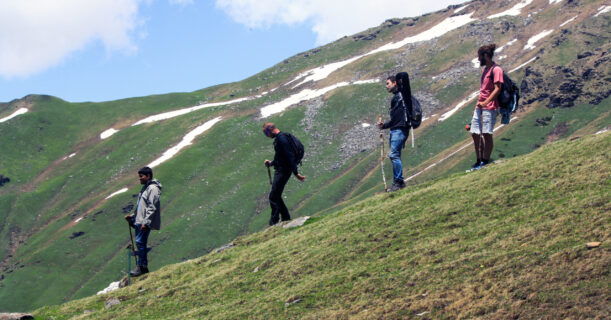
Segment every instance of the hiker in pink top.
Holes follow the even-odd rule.
[[[499,105],[497,97],[501,90],[503,83],[503,70],[492,59],[497,44],[490,44],[479,48],[478,53],[479,64],[484,67],[481,78],[480,94],[474,112],[471,124],[470,129],[474,143],[477,161],[473,166],[472,170],[477,170],[489,163],[491,153],[493,149],[493,132],[498,112]]]

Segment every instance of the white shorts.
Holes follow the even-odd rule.
[[[480,108],[476,108],[474,112],[471,124],[470,131],[473,134],[482,134],[482,126],[483,128],[483,134],[493,134],[494,127],[496,122],[497,112],[496,110],[483,110]],[[481,126],[480,125],[480,118],[481,120]]]

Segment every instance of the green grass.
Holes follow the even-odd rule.
[[[237,247],[219,254],[211,254],[180,264],[168,266],[141,279],[130,287],[108,294],[39,309],[33,313],[37,318],[132,319],[201,318],[218,319],[403,318],[427,311],[426,317],[438,319],[485,319],[528,318],[534,314],[546,318],[602,318],[607,311],[606,303],[611,257],[608,246],[610,219],[606,213],[610,205],[609,156],[604,150],[611,148],[611,133],[548,144],[532,153],[472,174],[459,174],[396,193],[376,196],[295,229],[276,228],[236,239]],[[104,302],[112,297],[121,299],[120,305],[105,310]],[[603,247],[591,250],[585,249],[585,242],[602,241]]]
[[[219,115],[224,119],[174,158],[155,169],[155,174],[165,186],[162,199],[163,229],[151,237],[151,268],[156,271],[163,266],[198,257],[223,244],[264,228],[269,217],[267,174],[261,162],[273,156],[272,141],[260,134],[262,121],[272,120],[282,129],[296,134],[306,145],[306,157],[300,170],[308,177],[305,184],[291,179],[285,191],[286,201],[293,216],[315,215],[313,226],[325,221],[321,215],[332,215],[382,190],[379,163],[379,149],[365,150],[348,159],[340,148],[348,131],[364,122],[372,123],[381,112],[386,118],[389,96],[381,84],[347,86],[328,93],[321,100],[322,105],[310,123],[304,123],[309,101],[266,119],[259,119],[259,108],[296,92],[285,86],[263,97],[234,105],[210,108],[156,123],[130,127],[131,123],[150,115],[207,102],[223,101],[252,95],[277,87],[305,70],[367,52],[381,44],[402,39],[413,30],[403,23],[392,28],[376,27],[365,33],[381,31],[374,41],[355,41],[348,37],[321,47],[320,51],[297,55],[245,80],[192,92],[140,97],[100,103],[71,103],[49,96],[31,96],[24,100],[0,104],[0,113],[5,117],[17,103],[32,101],[32,111],[0,125],[0,149],[7,150],[0,158],[0,173],[12,179],[0,189],[0,255],[3,259],[18,245],[17,249],[0,269],[0,310],[12,311],[31,309],[91,295],[121,277],[126,263],[127,230],[122,219],[122,208],[135,202],[131,196],[139,191],[135,172],[182,139],[185,132]],[[364,78],[385,77],[389,71],[408,70],[412,77],[414,90],[427,92],[448,107],[472,91],[468,85],[477,83],[476,72],[451,84],[430,77],[469,62],[479,40],[465,34],[468,28],[461,28],[438,39],[366,57],[344,68],[316,86]],[[549,111],[540,105],[533,106],[532,112],[497,137],[498,149],[493,157],[503,154],[508,158],[535,150],[534,144],[545,145],[548,133],[564,122],[568,128],[559,138],[596,132],[609,124],[609,105],[607,101],[598,107],[578,106],[570,109]],[[409,176],[470,139],[463,126],[471,119],[472,106],[466,106],[449,119],[416,130],[416,149],[404,149],[405,176]],[[464,169],[473,151],[465,151],[415,179],[421,189],[430,186],[430,181]],[[581,29],[567,35],[571,43],[604,43],[607,18],[588,20]],[[99,141],[99,133],[111,127],[123,129],[109,139]],[[555,51],[542,43],[541,61],[554,58]],[[494,30],[495,41],[501,44],[515,35]],[[433,14],[418,19],[415,29],[442,16]],[[547,127],[533,127],[535,118],[553,117]],[[105,201],[108,194],[127,186],[130,191]],[[581,31],[600,33],[599,39],[581,35]],[[408,317],[413,314],[406,309],[397,312],[398,317]],[[386,176],[391,178],[391,168],[386,158]],[[85,232],[80,238],[69,239],[72,233]],[[73,225],[72,221],[85,214],[87,218]],[[74,152],[78,153],[72,158],[61,160]],[[349,307],[336,307],[338,313]],[[519,23],[519,16],[508,20]],[[561,59],[570,59],[568,51]]]

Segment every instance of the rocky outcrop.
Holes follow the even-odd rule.
[[[611,87],[607,86],[611,78],[611,57],[610,44],[592,51],[585,51],[577,55],[577,59],[567,66],[552,66],[541,64],[527,67],[520,88],[522,98],[521,105],[527,106],[533,103],[545,101],[548,108],[570,108],[577,104],[584,103],[596,105],[611,95]]]

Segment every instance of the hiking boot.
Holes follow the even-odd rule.
[[[129,272],[132,277],[137,277],[144,274],[148,273],[149,271],[147,267],[139,266],[137,268]]]
[[[400,190],[402,187],[399,183],[393,182],[393,183],[389,189],[388,192],[392,192]]]

